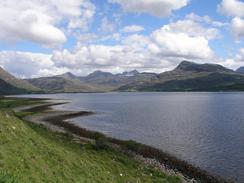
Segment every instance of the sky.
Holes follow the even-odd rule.
[[[16,76],[22,78],[31,78],[48,76],[71,72],[77,75],[86,75],[96,70],[100,70],[115,73],[134,70],[160,73],[172,69],[183,60],[193,61],[199,63],[208,63],[219,64],[234,69],[244,65],[244,0],[238,0],[113,0],[5,0],[0,2],[0,66]]]

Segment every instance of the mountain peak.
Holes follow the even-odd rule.
[[[76,76],[74,74],[70,72],[66,72],[65,75],[72,77]]]
[[[57,76],[60,77],[73,79],[77,77],[77,76],[70,72],[67,72],[65,73]]]
[[[198,65],[196,63],[184,60],[185,61],[180,62],[180,64],[174,69],[179,70],[184,70],[189,68],[190,67],[194,65]]]
[[[126,71],[122,73],[122,75],[127,76],[134,76],[140,73],[136,70],[131,70],[133,71]]]
[[[185,71],[202,72],[233,72],[233,71],[220,65],[216,64],[200,64],[188,61],[182,61],[175,69],[175,71]]]
[[[96,71],[95,71],[88,75],[87,78],[92,78],[101,77],[105,77],[103,76],[107,77],[105,76],[111,76],[114,74],[107,72],[105,72],[98,70]]]

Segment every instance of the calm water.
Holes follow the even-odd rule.
[[[60,109],[96,111],[97,115],[73,119],[73,122],[85,128],[102,132],[110,136],[123,139],[132,139],[161,149],[202,168],[224,177],[233,178],[238,182],[244,182],[244,93],[106,93],[104,94],[72,94],[38,95],[32,95],[32,97],[46,97],[56,99],[69,99],[71,103],[56,107]]]

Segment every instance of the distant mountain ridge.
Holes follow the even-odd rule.
[[[220,65],[214,64],[199,64],[188,61],[182,61],[176,68],[171,71],[169,71],[157,74],[155,73],[139,72],[136,70],[115,74],[108,72],[96,71],[86,76],[77,76],[69,72],[60,75],[29,79],[24,80],[18,79],[8,73],[2,69],[0,69],[0,87],[1,85],[0,94],[10,93],[20,93],[33,92],[33,91],[49,93],[74,92],[98,92],[121,91],[148,91],[146,92],[155,91],[244,91],[244,73],[242,72],[244,67],[234,71]]]

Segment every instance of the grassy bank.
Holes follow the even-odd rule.
[[[137,182],[153,182],[157,183],[164,182],[181,182],[180,178],[175,176],[168,176],[155,167],[148,166],[112,149],[97,148],[93,145],[87,142],[79,142],[69,135],[52,132],[41,126],[23,121],[12,112],[12,107],[36,103],[39,101],[33,101],[21,99],[16,100],[12,99],[1,99],[0,102],[0,182],[82,182],[86,182],[90,183],[95,182],[118,183]]]
[[[230,183],[234,181],[230,180],[226,180],[220,177],[210,173],[195,166],[189,163],[163,151],[153,147],[133,141],[131,140],[127,141],[114,138],[106,136],[103,134],[95,131],[91,131],[77,126],[74,124],[67,121],[69,119],[74,118],[78,116],[90,115],[94,113],[82,111],[84,112],[76,112],[69,114],[60,114],[52,116],[47,116],[42,119],[50,124],[61,127],[73,134],[91,139],[95,139],[97,143],[98,142],[104,146],[110,146],[114,144],[120,147],[120,148],[124,153],[129,154],[131,153],[142,156],[145,158],[153,159],[162,164],[171,170],[175,170],[179,172],[189,179],[193,179],[198,182],[207,183]],[[45,110],[43,111],[47,110],[54,104],[50,104],[42,107],[37,107],[39,111]],[[35,112],[37,108],[31,108],[25,111],[28,112]]]

